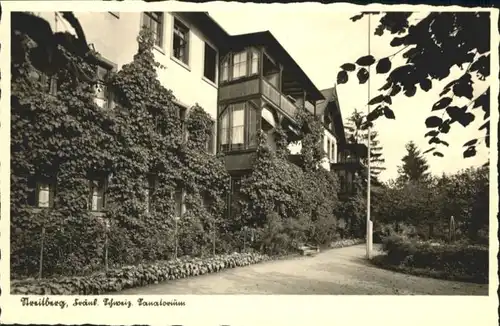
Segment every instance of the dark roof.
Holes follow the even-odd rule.
[[[253,33],[234,35],[230,37],[230,48],[238,48],[246,46],[259,45],[265,46],[268,52],[284,65],[285,69],[290,71],[297,80],[300,81],[312,101],[323,100],[324,96],[317,88],[305,73],[287,51],[283,47],[270,31],[262,31]]]
[[[296,62],[273,35],[270,31],[265,31],[245,34],[231,35],[223,28],[206,12],[179,12],[177,13],[189,18],[192,22],[199,26],[203,31],[219,48],[220,52],[225,52],[233,48],[248,46],[262,45],[266,47],[266,51],[280,61],[284,65],[285,69],[291,73],[301,84],[308,94],[308,98],[312,101],[316,101],[325,99],[323,95]]]
[[[179,14],[188,18],[203,31],[203,32],[216,46],[220,48],[224,48],[228,46],[230,36],[228,32],[223,28],[206,12],[176,12]]]

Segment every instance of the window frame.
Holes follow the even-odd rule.
[[[96,89],[97,85],[94,85],[94,90],[95,92],[94,99],[97,99],[105,101],[105,105],[103,106],[99,105],[98,103],[94,101],[98,106],[105,110],[113,109],[114,105],[114,94],[111,88],[109,87],[108,82],[109,75],[117,70],[117,65],[113,62],[99,55],[97,59],[96,75],[98,80],[97,84],[101,83],[102,86],[105,90],[105,94],[103,98],[99,97]],[[102,80],[99,79],[99,70],[100,68],[106,71]]]
[[[89,190],[88,207],[88,211],[96,213],[102,212],[106,211],[107,206],[108,178],[108,174],[96,174],[88,177]],[[93,209],[93,202],[94,194],[95,182],[97,182],[98,188],[102,188],[102,207],[96,207],[96,209]]]
[[[171,51],[171,59],[180,64],[189,70],[190,65],[191,45],[191,30],[188,24],[187,24],[178,17],[174,15],[172,20],[171,45],[170,49]],[[185,54],[182,58],[186,58],[186,62],[182,59],[177,57],[175,51],[175,46],[176,26],[179,26],[181,30],[184,29],[185,45]]]
[[[51,178],[43,177],[38,176],[40,177],[35,177],[35,200],[34,204],[35,208],[40,209],[52,209],[56,206],[54,204],[55,200],[56,192],[57,185],[55,180]],[[47,185],[48,187],[48,206],[40,206],[40,199],[41,185]]]
[[[203,69],[203,79],[207,81],[212,84],[216,85],[218,84],[219,58],[219,54],[216,48],[206,41],[204,43],[204,51],[203,56],[204,60]],[[209,78],[206,74],[207,64],[206,66],[207,60],[207,47],[212,50],[215,56],[214,59],[213,66],[214,64],[213,70],[214,68],[213,74],[214,72],[213,80]]]
[[[242,102],[239,102],[228,104],[220,111],[218,122],[218,128],[219,138],[217,147],[220,152],[231,152],[248,150],[258,148],[257,140],[256,138],[252,144],[251,140],[251,132],[250,127],[252,126],[251,122],[252,118],[251,114],[255,112],[254,131],[254,137],[256,137],[259,127],[259,117],[260,115],[257,107],[249,101]],[[243,112],[244,119],[243,124],[244,132],[244,138],[243,143],[233,144],[233,132],[234,128],[233,123],[233,115],[234,109],[239,105],[243,105],[244,114]],[[227,116],[228,121],[226,138],[228,143],[222,145],[223,125],[222,120],[226,117]],[[235,146],[240,144],[240,146]]]
[[[175,207],[174,211],[176,216],[174,217],[181,219],[182,219],[186,212],[186,205],[185,201],[186,193],[184,187],[177,187],[172,194],[172,195],[174,202]],[[178,199],[180,199],[179,203]],[[179,196],[180,198],[177,197]]]
[[[145,183],[144,188],[145,186],[145,195],[146,201],[145,212],[146,214],[150,214],[154,212],[155,196],[158,184],[158,177],[156,174],[152,173],[146,176]]]
[[[262,52],[259,48],[253,47],[248,47],[238,51],[233,51],[226,54],[219,63],[220,78],[219,83],[220,84],[228,83],[255,76],[259,76],[260,74],[262,62]],[[234,77],[234,59],[236,55],[243,54],[241,53],[246,53],[246,57],[245,66],[246,72],[243,76]],[[253,61],[254,63],[253,56],[255,54],[257,58],[256,63],[256,71],[252,73]],[[228,66],[227,71],[227,79],[223,79],[224,74],[224,65],[227,63]]]
[[[146,25],[146,17],[150,20],[156,22],[157,26],[157,31],[152,31],[155,36],[155,40],[154,44],[155,48],[161,49],[163,51],[165,44],[165,13],[163,12],[156,12],[148,11],[146,12],[142,12],[141,19],[141,30],[144,26],[145,27],[149,29],[152,27]],[[160,19],[152,17],[151,13],[157,13],[161,14],[161,21],[159,21]]]

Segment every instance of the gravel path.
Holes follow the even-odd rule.
[[[390,295],[401,294],[422,295],[426,294],[441,295],[488,295],[488,286],[470,283],[455,282],[407,275],[377,268],[371,265],[364,259],[365,249],[364,245],[329,250],[312,257],[301,257],[288,260],[270,262],[226,270],[218,273],[166,282],[140,288],[128,289],[117,294],[153,295],[170,294],[320,294],[343,295]]]

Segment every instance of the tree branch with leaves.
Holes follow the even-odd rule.
[[[407,97],[413,97],[419,88],[426,93],[433,88],[433,81],[440,81],[449,77],[452,68],[457,67],[463,72],[459,77],[452,80],[443,88],[425,121],[426,128],[432,129],[424,135],[429,138],[429,144],[436,144],[428,151],[439,157],[444,155],[436,149],[438,145],[450,145],[440,138],[449,132],[452,126],[457,122],[464,127],[468,127],[476,118],[476,112],[479,107],[484,113],[483,123],[479,129],[485,133],[484,138],[473,139],[464,144],[464,158],[476,155],[476,147],[483,142],[489,149],[490,119],[489,87],[487,80],[490,74],[490,14],[486,12],[432,12],[421,19],[410,23],[410,17],[416,14],[411,12],[367,12],[351,17],[354,23],[367,15],[380,16],[379,23],[374,32],[375,35],[380,36],[387,32],[394,36],[389,46],[399,49],[388,56],[377,59],[371,55],[362,56],[353,63],[347,63],[342,65],[337,77],[337,84],[348,83],[350,73],[355,73],[359,84],[365,84],[371,76],[367,68],[375,65],[376,74],[386,75],[386,82],[378,90],[379,94],[369,100],[368,105],[378,105],[367,117],[370,122],[384,116],[389,119],[395,119],[394,111],[390,108],[393,98],[402,92]],[[400,55],[406,62],[398,67],[393,67],[393,58]],[[474,88],[481,89],[481,87],[486,90],[474,98]],[[459,105],[460,99],[470,99],[469,105]],[[433,115],[441,111],[441,116]]]

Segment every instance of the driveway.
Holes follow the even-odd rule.
[[[407,275],[377,268],[368,264],[364,258],[365,252],[365,245],[359,245],[351,247],[329,250],[312,257],[302,257],[286,260],[269,262],[227,270],[217,273],[177,280],[139,288],[129,289],[116,294],[132,295],[191,294],[319,294],[342,295],[395,295],[399,294],[418,295],[488,295],[488,286],[470,283],[455,282]]]

